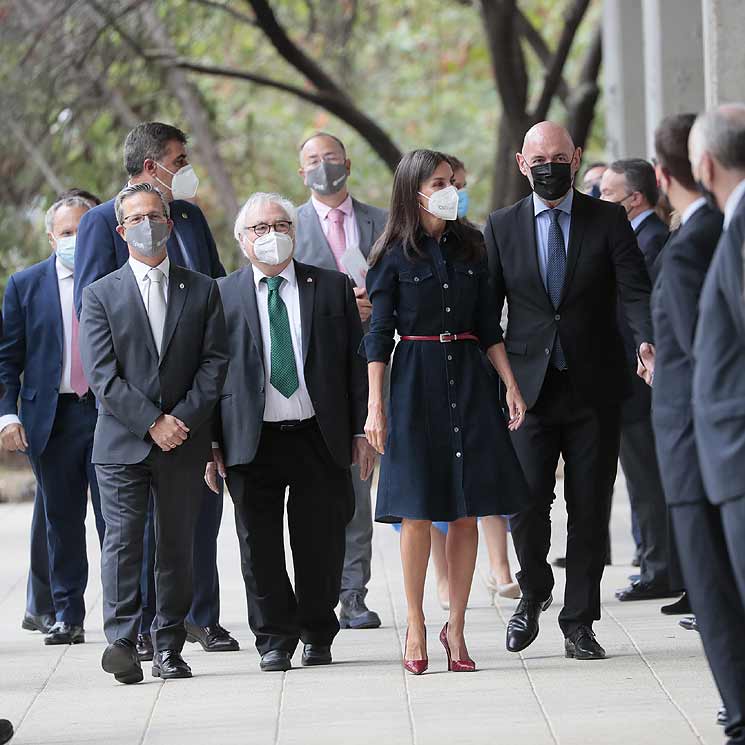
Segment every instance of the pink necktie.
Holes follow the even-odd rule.
[[[344,228],[345,213],[341,210],[336,208],[329,211],[327,218],[330,224],[329,230],[327,238],[336,262],[339,271],[346,273],[342,262],[342,258],[346,250],[346,238]]]
[[[89,387],[82,366],[79,350],[79,322],[73,307],[72,314],[72,329],[71,352],[71,387],[76,394],[81,397],[87,392]]]

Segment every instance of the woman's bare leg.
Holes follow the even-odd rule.
[[[401,553],[407,609],[408,640],[405,652],[405,659],[423,659],[427,658],[425,619],[423,609],[423,596],[431,543],[430,531],[431,521],[403,519],[401,529]]]
[[[468,659],[468,654],[464,638],[465,613],[470,593],[475,566],[478,544],[478,532],[476,518],[468,517],[450,523],[446,543],[450,600],[448,639],[453,659],[458,660]]]

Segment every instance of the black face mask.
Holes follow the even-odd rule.
[[[548,201],[556,201],[565,195],[572,186],[571,168],[569,163],[550,162],[536,165],[530,168],[533,179],[533,189],[538,196]]]
[[[712,191],[705,187],[703,183],[700,180],[696,182],[697,187],[706,201],[708,207],[718,213],[722,212],[718,204],[716,197]]]

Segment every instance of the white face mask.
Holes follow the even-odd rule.
[[[289,259],[293,253],[293,241],[289,234],[277,233],[273,230],[268,233],[257,238],[253,244],[253,251],[256,261],[265,264],[275,266],[283,263]]]
[[[444,220],[455,220],[458,215],[458,191],[455,186],[451,185],[435,192],[429,197],[418,191],[418,193],[428,199],[429,208],[424,207],[424,209],[434,216]]]
[[[71,270],[74,268],[74,261],[76,241],[76,235],[61,237],[56,240],[56,254],[61,263],[68,269]]]
[[[172,182],[169,188],[162,180],[155,178],[163,185],[170,189],[174,200],[179,199],[188,199],[192,198],[196,195],[199,183],[199,179],[191,165],[182,166],[176,173],[172,172],[161,163],[156,164],[173,176]]]

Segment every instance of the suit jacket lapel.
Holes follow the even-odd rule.
[[[295,262],[295,266],[298,284],[302,335],[302,341],[303,363],[305,364],[307,358],[312,330],[313,314],[315,294],[315,279],[313,268],[301,263]]]
[[[240,295],[242,309],[246,320],[251,332],[253,342],[260,357],[263,361],[263,343],[257,303],[256,288],[254,283],[253,270],[250,264],[241,270],[238,280],[241,288]]]
[[[585,219],[584,210],[586,203],[586,197],[575,190],[573,197],[571,221],[565,277],[562,292],[562,303],[566,296],[580,255],[585,226]]]
[[[54,254],[47,260],[47,266],[42,286],[44,301],[41,307],[48,307],[52,321],[56,340],[58,344],[61,359],[63,358],[64,336],[64,329],[58,279],[56,265],[56,255]],[[56,302],[49,303],[48,298],[56,298]]]
[[[148,348],[154,360],[158,361],[158,355],[144,303],[135,277],[130,266],[127,262],[122,268],[117,271],[116,275],[123,285],[123,291],[126,309],[131,309],[134,314],[139,316],[139,322],[142,327],[146,345]]]
[[[172,265],[169,272],[168,287],[168,300],[161,347],[160,362],[162,363],[165,357],[183,309],[189,290],[188,276],[181,272],[178,267]]]
[[[353,198],[353,203],[355,218],[357,220],[359,236],[359,249],[365,257],[368,257],[373,244],[373,227],[372,220],[363,205]]]

